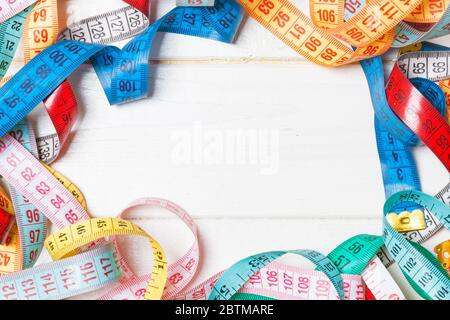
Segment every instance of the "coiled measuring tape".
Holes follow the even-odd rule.
[[[450,300],[450,279],[438,260],[421,246],[408,241],[393,228],[384,217],[384,230],[385,244],[391,254],[414,289],[425,299]],[[436,199],[421,192],[412,190],[399,192],[388,199],[384,207],[385,216],[388,212],[396,203],[404,201],[412,201],[426,208],[438,218],[448,231],[450,227],[450,208]]]
[[[194,240],[192,245],[188,251],[179,259],[168,267],[168,275],[163,294],[164,299],[172,298],[179,293],[191,282],[195,275],[199,264],[199,248],[197,228],[193,220],[186,211],[174,203],[163,199],[152,198],[138,200],[132,203],[123,211],[120,217],[124,217],[129,209],[139,206],[155,206],[164,208],[179,218],[186,225],[193,235]],[[143,299],[147,282],[151,275],[136,276],[127,265],[125,260],[122,259],[120,263],[122,270],[124,270],[124,279],[123,283],[101,297],[99,299],[108,300],[134,300]]]
[[[18,73],[0,89],[0,99],[7,107],[7,111],[0,115],[0,135],[4,134],[56,88],[69,75],[81,64],[90,58],[108,97],[110,103],[115,104],[144,97],[147,93],[148,81],[148,58],[152,42],[156,33],[170,13],[146,29],[143,33],[129,42],[121,51],[117,48],[71,41],[65,41],[57,43],[45,50],[31,61]],[[224,16],[236,9],[228,2],[224,2],[223,6],[216,5],[218,9],[209,15],[213,24],[208,29],[214,28]],[[229,34],[221,33],[222,39],[232,39],[240,20],[237,14],[233,14],[234,18],[229,20],[228,29]],[[181,7],[171,11],[175,13],[179,10],[189,10]]]

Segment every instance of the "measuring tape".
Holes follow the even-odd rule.
[[[118,280],[121,274],[115,262],[112,247],[109,245],[100,247],[74,257],[51,263],[41,265],[35,268],[5,276],[0,277],[0,300],[39,300],[62,299],[78,295],[99,289]]]
[[[425,299],[450,300],[450,280],[437,259],[422,247],[413,243],[408,241],[393,228],[389,224],[384,217],[384,232],[385,244],[391,254],[414,289]],[[418,191],[410,190],[412,191],[403,191],[394,195],[387,200],[384,207],[385,216],[391,208],[399,202],[409,201],[414,202],[426,208],[437,217],[446,228],[450,229],[450,208],[438,200],[432,197]]]
[[[446,0],[425,0],[418,6],[417,6],[412,13],[403,20],[407,22],[418,23],[433,23],[438,22],[448,5],[450,1]]]
[[[79,248],[106,237],[117,236],[119,235],[124,236],[139,236],[147,238],[151,244],[153,255],[153,266],[152,275],[149,280],[144,298],[148,300],[158,300],[162,297],[167,275],[167,259],[165,253],[160,244],[137,225],[127,220],[116,218],[94,218],[89,220],[80,222],[58,231],[48,237],[45,241],[45,246],[48,251],[54,260],[58,260],[73,254]]]
[[[233,296],[233,300],[252,300],[264,298],[264,299],[299,300],[310,300],[314,299],[333,300],[338,300],[339,297],[328,277],[322,272],[306,270],[283,264],[272,262],[253,275],[237,293]],[[216,282],[222,276],[223,272],[212,277],[203,283],[175,297],[176,300],[206,300],[211,293]],[[344,296],[345,300],[365,300],[364,284],[359,276],[343,274],[342,276],[344,284]]]
[[[318,0],[310,0],[311,20],[289,2],[285,0],[238,0],[245,9],[247,13],[286,44],[296,51],[315,63],[327,66],[337,66],[383,54],[395,40],[396,46],[405,46],[417,42],[448,34],[450,19],[447,1],[441,4],[441,8],[434,11],[434,20],[439,19],[430,31],[421,32],[413,27],[401,22],[414,14],[414,9],[423,1],[371,1],[369,6],[365,1],[334,1],[329,3]],[[344,41],[357,48],[354,52],[335,39],[337,38]],[[424,15],[428,18],[430,11],[424,11]],[[398,23],[402,24],[394,31],[393,29]]]
[[[223,1],[217,1],[216,7],[210,8],[202,8],[186,22],[186,11],[180,11],[176,9],[145,30],[142,34],[128,44],[122,52],[113,47],[106,47],[93,44],[89,45],[88,42],[107,43],[115,40],[113,33],[102,35],[96,38],[84,39],[87,44],[77,43],[73,41],[54,45],[31,61],[10,83],[16,81],[17,85],[12,85],[8,90],[0,91],[0,96],[9,108],[8,112],[1,115],[0,121],[7,126],[13,126],[29,112],[37,103],[45,98],[55,87],[48,88],[46,81],[55,80],[55,86],[59,83],[87,58],[91,59],[110,101],[122,102],[137,98],[144,92],[143,86],[146,82],[138,77],[146,74],[144,58],[147,57],[156,31],[165,29],[169,32],[175,32],[200,36],[223,41],[230,41],[233,37],[242,17],[241,10],[231,2]],[[77,201],[69,193],[65,193],[55,183],[55,179],[48,170],[50,169],[42,165],[26,151],[23,146],[6,136],[0,140],[0,173],[5,176],[13,187],[19,187],[19,192],[32,196],[32,202],[40,203],[40,199],[45,202],[47,206],[51,205],[69,208],[69,218],[73,218],[71,223],[66,213],[64,217],[67,221],[62,220],[64,213],[57,210],[47,208],[46,213],[52,220],[60,222],[59,228],[65,225],[75,223],[54,236],[53,240],[49,240],[50,244],[54,244],[54,250],[55,257],[62,257],[78,248],[106,235],[115,235],[118,231],[114,226],[113,221],[121,222],[129,234],[139,234],[140,229],[135,229],[134,225],[126,225],[126,220],[110,220],[110,228],[96,234],[96,230],[92,229],[92,223],[101,222],[102,227],[105,219],[91,220],[76,222],[88,218],[87,214],[84,209],[76,207]],[[365,272],[368,278],[368,268],[374,260],[374,256],[382,249],[383,238],[372,236],[362,235],[350,239],[339,246],[327,257],[313,251],[303,250],[289,252],[306,256],[323,268],[329,278],[328,285],[332,284],[339,298],[345,298],[345,287],[340,276],[341,272],[360,274]],[[210,297],[218,299],[231,298],[242,289],[241,294],[255,295],[278,294],[269,286],[258,292],[254,287],[252,292],[244,280],[248,280],[255,276],[255,271],[259,270],[278,257],[286,253],[280,251],[255,256],[238,263],[224,273],[213,288]],[[351,21],[355,22],[369,14],[369,9],[361,9],[354,17],[343,23],[343,10],[336,6],[330,9],[318,3],[313,2],[311,6],[314,14],[313,21],[317,24],[321,24],[323,28],[329,28],[324,33],[328,36],[337,34],[339,38],[347,40],[345,35],[339,34],[351,26]],[[142,287],[143,278],[132,275],[123,282],[121,288],[108,295],[108,297],[116,297],[127,293],[127,289],[136,298],[142,297],[146,293],[148,298],[156,299],[163,295],[164,287],[162,280],[156,285],[157,289],[153,292],[147,289],[132,292],[134,288]],[[44,23],[35,26],[31,23],[27,24],[26,33],[33,33],[37,31],[44,41],[40,44],[44,47],[36,46],[36,42],[30,44],[26,49],[32,56],[38,53],[50,42],[56,37],[56,33],[45,33],[46,28],[54,28],[54,24],[45,25],[49,20],[45,19]],[[289,7],[286,1],[258,1],[258,6],[253,9],[265,13],[268,8],[269,14],[274,13],[272,24],[283,20],[282,11]],[[385,105],[391,112],[387,118],[397,119],[396,127],[401,127],[396,133],[395,138],[399,135],[410,144],[417,143],[416,133],[423,140],[424,136],[407,128],[404,124],[398,120],[385,100]],[[411,80],[410,86],[416,85],[418,93],[423,92],[419,101],[431,100],[437,88],[432,82],[417,80]],[[416,284],[414,289],[426,297],[445,298],[448,292],[445,281],[437,292]],[[91,230],[86,231],[86,237],[78,242],[69,238],[61,242],[66,243],[59,252],[56,245],[64,236],[77,235],[75,226],[91,226]],[[407,188],[413,188],[419,184],[415,177],[413,168],[409,165],[413,159],[409,159],[405,156],[406,161],[394,169],[411,168],[407,175],[409,180]],[[167,295],[172,296],[179,292],[188,281],[181,283],[184,285],[176,286],[183,279],[193,279],[190,272],[186,278],[179,274],[174,274],[174,280],[169,282],[173,289]],[[430,260],[428,256],[424,256],[425,258],[420,261],[423,265],[423,276],[427,275],[427,270],[431,270],[434,276],[439,269],[436,261]],[[406,62],[406,58],[401,58],[398,64],[399,68],[411,78],[408,67],[413,69],[413,74],[419,73],[416,69],[424,69],[414,67],[415,60],[411,62],[411,58]],[[93,19],[69,27],[66,32],[72,37],[76,28],[96,28],[92,25]],[[37,3],[33,11],[37,23],[43,9],[54,9],[56,5],[48,7],[43,3]],[[428,64],[437,63],[437,67],[441,67],[443,60],[430,53],[425,54]],[[398,85],[397,81],[390,79],[391,86],[387,88],[395,93],[387,93],[388,101],[392,105],[390,98],[398,96],[399,88],[393,88],[394,84]],[[325,23],[325,11],[330,16],[331,10],[337,9],[337,23]],[[366,41],[372,41],[394,27],[398,22],[386,25],[377,28],[384,31]],[[59,137],[64,136],[71,130],[58,129],[57,122],[55,126],[57,133],[52,139],[64,140]],[[424,76],[433,80],[445,80],[449,72],[434,79],[432,75],[437,72],[428,70]],[[29,185],[19,179],[30,168],[32,180]],[[442,22],[447,11],[442,10],[434,15],[434,21]],[[421,19],[413,18],[422,23],[431,14],[428,9],[423,9]],[[395,261],[401,263],[396,254],[395,247],[387,245],[388,250],[392,254]],[[403,199],[389,208],[392,212],[396,205],[400,208],[413,208],[409,206],[405,206]],[[111,25],[114,15],[106,14],[104,22],[107,26]],[[119,258],[121,267],[126,273],[129,269],[123,259]],[[390,40],[386,40],[386,35],[382,41],[387,45],[396,35],[393,30],[388,32],[392,33]],[[370,289],[374,295],[380,297],[385,297],[385,291],[373,293],[374,288]],[[38,83],[32,78],[34,74],[45,77]],[[125,37],[131,36],[131,30],[125,30],[119,35]],[[427,141],[430,148],[436,148],[441,144]],[[412,19],[408,17],[417,15],[417,8],[416,11],[404,16],[405,20]],[[381,84],[382,91],[384,84],[384,78],[379,77],[375,80]],[[195,26],[184,30],[182,24],[190,25],[193,20]],[[403,145],[397,148],[406,154],[407,146]],[[426,265],[426,261],[432,261],[432,266],[436,266],[435,270]],[[432,109],[426,109],[426,115],[434,115]],[[441,154],[437,153],[443,160],[445,165],[445,150]],[[445,101],[442,96],[438,96],[441,107]],[[412,283],[420,282],[421,278],[411,278]],[[375,5],[383,8],[382,1],[376,1]],[[397,175],[393,184],[399,184],[400,177]],[[145,5],[140,3],[141,12],[145,12]],[[396,238],[396,231],[392,227],[392,237]],[[393,151],[383,146],[382,152]],[[183,8],[183,10],[199,10],[199,8]],[[432,214],[431,209],[425,206],[425,211]],[[75,215],[72,215],[72,205],[75,205]],[[129,18],[125,14],[125,18],[113,21],[122,21]],[[388,193],[392,193],[399,190],[392,188]],[[134,11],[144,21],[144,16]],[[326,51],[330,47],[324,47],[325,53],[333,55]],[[387,274],[378,273],[385,279]],[[421,54],[410,54],[415,58]],[[312,43],[318,45],[313,39],[309,38]],[[296,21],[288,19],[288,24]],[[192,259],[186,259],[187,263],[191,263]],[[397,114],[402,112],[393,108]],[[34,181],[34,172],[38,178]],[[423,255],[422,249],[416,249]],[[247,292],[241,288],[247,286]],[[282,4],[276,9],[275,4]],[[423,202],[419,202],[417,206],[421,206]],[[273,273],[267,275],[273,275],[274,270],[268,270]],[[15,95],[8,97],[11,92]],[[439,277],[440,285],[443,280]],[[149,40],[146,45],[144,39]],[[328,298],[334,296],[329,293]],[[444,7],[449,3],[443,3]],[[192,257],[188,253],[186,257]],[[375,287],[374,281],[371,287]],[[201,26],[197,25],[200,20]],[[94,225],[97,229],[101,227]],[[386,238],[391,235],[387,233]],[[396,288],[390,290],[395,292]],[[346,63],[345,58],[342,64]],[[140,92],[134,94],[136,90]],[[412,127],[411,123],[406,123]],[[306,39],[306,48],[308,43]],[[357,51],[362,47],[358,47]],[[430,105],[434,104],[430,101]],[[403,128],[399,123],[403,124]],[[195,274],[196,262],[194,270]]]
[[[421,4],[414,9],[413,12],[397,25],[395,29],[395,35],[391,46],[397,48],[408,46],[416,43],[445,35],[449,33],[448,25],[450,22],[450,10],[447,0],[433,3],[429,3],[428,0],[423,0]],[[346,20],[350,19],[368,4],[365,0],[347,0],[344,7],[345,11],[344,15]],[[430,8],[430,4],[433,8],[430,10],[424,10],[421,8]],[[420,15],[422,15],[421,19],[418,19]],[[425,21],[433,21],[433,23],[427,22]],[[432,10],[434,14],[430,14]],[[410,21],[415,20],[415,22]]]
[[[60,85],[77,67],[90,58],[102,84],[109,100],[113,104],[141,98],[147,95],[148,79],[148,61],[151,45],[157,31],[166,18],[163,17],[149,27],[140,35],[129,42],[121,51],[117,48],[71,41],[58,42],[45,50],[21,69],[17,74],[0,89],[0,99],[8,106],[7,111],[0,115],[0,136],[5,133],[37,105],[41,101]],[[223,15],[223,11],[227,12],[228,6],[218,7],[211,19],[220,19]],[[236,27],[241,21],[236,18],[233,25],[228,25],[229,34],[234,34]],[[188,10],[188,8],[176,8],[172,12],[180,10]]]
[[[146,15],[139,11],[134,6],[128,6],[110,12],[85,19],[72,24],[62,31],[58,37],[58,41],[69,40],[91,43],[99,43],[104,44],[124,40],[136,36],[146,29],[149,25],[149,21]]]
[[[216,282],[209,296],[209,300],[227,300],[232,298],[250,279],[253,276],[264,267],[275,260],[288,253],[303,256],[318,266],[320,270],[324,272],[330,280],[337,292],[339,299],[344,299],[344,287],[342,278],[340,272],[330,259],[324,256],[320,253],[312,250],[294,250],[290,251],[276,251],[258,254],[241,260],[226,270]]]
[[[363,271],[361,275],[363,280],[365,284],[370,290],[376,300],[406,300],[405,296],[397,284],[390,275],[386,268],[384,268],[383,263],[378,257],[375,257],[369,264],[367,268]]]
[[[32,10],[25,24],[24,31],[25,36],[24,39],[24,60],[26,64],[28,62],[43,50],[56,41],[58,29],[58,11],[57,0],[46,0],[42,1],[38,1]]]
[[[38,0],[16,0],[12,1],[3,1],[0,5],[0,23],[2,23],[7,20],[15,16],[21,11],[25,10],[28,7],[35,3]]]

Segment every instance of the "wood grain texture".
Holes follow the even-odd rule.
[[[151,79],[152,85],[149,99],[110,108],[92,67],[86,63],[71,76],[82,114],[69,146],[55,167],[76,183],[85,194],[91,214],[95,216],[115,216],[131,200],[144,196],[155,196],[169,199],[186,208],[199,224],[202,249],[202,264],[196,282],[203,280],[251,253],[281,249],[311,248],[327,253],[340,242],[357,233],[380,234],[384,195],[374,135],[372,107],[365,78],[359,64],[336,69],[326,69],[307,62],[248,18],[244,23],[236,44],[232,45],[177,35],[159,35],[157,48],[152,54]],[[137,221],[164,244],[172,261],[189,246],[191,239],[178,222],[160,211],[143,209],[135,212]],[[445,169],[425,147],[415,149],[424,191],[433,194],[449,180]],[[69,22],[104,12],[104,1],[70,0],[62,9]],[[125,248],[134,266],[142,272],[150,269],[151,256],[145,244],[131,239]],[[217,150],[218,142],[228,135],[257,134],[259,138],[241,147]],[[211,160],[211,146],[225,157],[233,158],[237,153],[258,153],[256,161],[247,160],[242,163]],[[32,114],[33,122],[41,133],[45,133],[49,122],[41,107]],[[173,8],[173,1],[154,1],[154,19]],[[108,10],[124,5],[120,0],[108,0]],[[295,0],[295,5],[307,10],[306,1]],[[189,147],[190,155],[180,151],[180,145]],[[450,46],[449,37],[438,40]],[[97,295],[87,295],[80,298],[91,298]],[[431,246],[438,240],[434,239],[427,246]]]

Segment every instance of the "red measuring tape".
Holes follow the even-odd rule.
[[[413,132],[428,146],[450,172],[450,127],[436,109],[407,78],[402,72],[396,63],[391,73],[386,88],[386,94],[388,102],[392,109]]]

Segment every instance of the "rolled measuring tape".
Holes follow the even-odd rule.
[[[447,61],[450,52],[446,51],[440,52],[430,52],[408,53],[400,57],[398,62],[394,67],[391,73],[387,84],[386,91],[387,100],[394,111],[435,154],[449,171],[450,167],[450,144],[447,140],[450,139],[450,128],[446,121],[434,107],[406,77],[400,68],[405,68],[404,71],[409,77],[420,75],[434,81],[442,79],[446,79],[450,77],[449,68]],[[422,66],[416,69],[413,64]],[[429,63],[430,68],[424,68]]]
[[[0,6],[0,23],[2,23],[7,20],[18,14],[19,12],[24,10],[36,2],[38,0],[16,0],[14,1],[2,2]]]
[[[277,257],[281,256],[284,252],[274,252],[252,256],[240,261],[224,272],[219,274],[190,290],[175,297],[175,299],[191,299],[196,300],[209,298],[220,299],[293,299],[329,299],[333,300],[341,298],[353,300],[365,299],[365,288],[360,276],[343,274],[344,285],[339,294],[327,273],[303,270],[271,262]],[[342,272],[360,273],[371,260],[383,242],[380,237],[362,235],[347,240],[332,252],[327,258],[316,252],[312,252],[313,261],[326,269]],[[391,278],[389,284],[376,282],[383,292],[392,291],[391,285],[393,280]],[[367,271],[367,276],[374,278],[378,267],[372,267]],[[308,250],[301,250],[293,253],[310,254]],[[384,268],[381,263],[377,264]],[[370,283],[375,284],[375,280]]]
[[[190,255],[187,256],[187,258],[189,258],[188,262],[190,265],[190,269],[195,271],[196,269],[196,260],[198,260],[198,256],[195,260],[192,259],[192,255],[198,254],[198,244],[196,250],[191,250]],[[179,281],[174,281],[174,286],[176,290],[179,286],[179,289],[177,290],[181,290],[183,287],[182,285],[188,281],[189,277],[185,277],[183,281],[180,283],[177,282]],[[176,279],[176,277],[180,277],[181,273],[176,273],[174,274],[175,278],[173,279]],[[38,4],[36,13],[34,14],[38,14],[39,12],[39,4]]]
[[[134,6],[128,6],[100,15],[87,18],[69,25],[66,29],[62,31],[58,37],[58,41],[69,40],[91,43],[99,43],[104,44],[127,39],[136,36],[146,29],[149,25],[149,21],[146,15],[139,11]]]
[[[407,240],[392,227],[384,217],[384,236],[386,246],[412,287],[425,299],[446,300],[450,300],[450,279],[438,260],[434,256],[421,246]],[[450,228],[450,208],[435,198],[418,191],[411,190],[399,192],[388,199],[384,207],[384,215],[398,202],[414,202],[426,208],[437,217],[447,230]]]
[[[133,202],[123,210],[119,217],[125,217],[128,211],[136,207],[145,206],[164,208],[179,218],[191,232],[193,236],[193,243],[186,253],[174,263],[168,266],[168,274],[162,298],[165,299],[171,299],[182,291],[193,280],[198,268],[200,256],[199,244],[197,226],[187,212],[175,203],[167,200],[156,198],[147,198],[137,200]],[[151,274],[138,276],[133,273],[124,259],[120,260],[121,269],[124,270],[123,280],[121,284],[104,295],[99,298],[103,300],[138,300],[143,299],[146,291],[146,285]]]
[[[11,64],[22,37],[23,29],[26,19],[32,8],[28,7],[23,11],[19,13],[5,22],[0,24],[0,80],[4,78]]]
[[[340,259],[339,257],[340,260],[335,260],[340,263],[339,264],[343,263],[347,264],[346,259],[345,261],[342,257],[342,255],[339,255]],[[360,248],[360,244],[358,244],[352,243],[352,246],[356,246],[353,248]],[[358,267],[358,268],[355,266],[356,269],[354,270],[358,270],[362,267]],[[14,158],[13,160],[15,160]],[[350,263],[349,261],[348,263]],[[342,296],[341,294],[340,296]],[[347,253],[348,255],[348,252]],[[345,258],[345,255],[344,256]]]
[[[79,236],[78,241],[83,244],[91,242],[96,237],[103,237],[105,232],[110,235],[116,232],[120,234],[127,233],[143,235],[142,231],[135,226],[129,224],[123,220],[117,219],[105,221],[105,219],[88,220],[79,224],[71,230],[74,234]],[[184,257],[178,260],[176,264],[171,266],[171,276],[168,281],[173,285],[168,289],[166,286],[166,290],[176,293],[186,285],[194,275],[197,268],[198,258],[198,244],[196,240],[194,245]],[[192,221],[186,213],[173,203],[159,199],[147,199],[138,201],[132,204],[133,206],[144,205],[162,205],[164,202],[164,207],[176,213],[184,220],[195,233],[196,228]],[[75,238],[71,237],[67,243],[72,243],[63,247],[67,250],[62,254],[66,253],[69,247],[73,248],[77,247],[77,241],[71,242]],[[164,283],[159,283],[158,286],[161,294],[164,287],[165,279],[164,274],[158,277],[159,281],[164,281]],[[58,233],[58,237],[55,243],[61,247],[61,242],[66,243],[63,239],[62,233]],[[76,220],[77,218],[69,210],[69,219]],[[123,260],[119,258],[121,269],[124,270]],[[159,257],[161,257],[161,249],[154,252]],[[49,247],[52,247],[52,240],[47,241]],[[55,246],[52,252],[60,252],[55,250],[58,248]],[[156,293],[149,298],[159,295]],[[90,224],[96,222],[95,226]],[[156,247],[155,242],[152,247]],[[157,287],[153,283],[152,287]],[[156,275],[155,271],[151,274]],[[55,235],[54,237],[49,239],[55,239]],[[170,282],[171,278],[174,281]],[[57,258],[61,257],[60,254]],[[113,224],[117,222],[117,225]],[[92,226],[90,229],[88,226]],[[180,279],[177,281],[174,279]]]
[[[212,291],[209,296],[209,300],[230,300],[256,273],[273,261],[288,253],[303,256],[315,264],[325,273],[336,290],[339,299],[344,299],[344,286],[341,274],[339,270],[330,259],[315,251],[311,250],[294,250],[290,251],[278,251],[263,253],[251,256],[238,262],[225,271],[219,279],[215,283]]]

